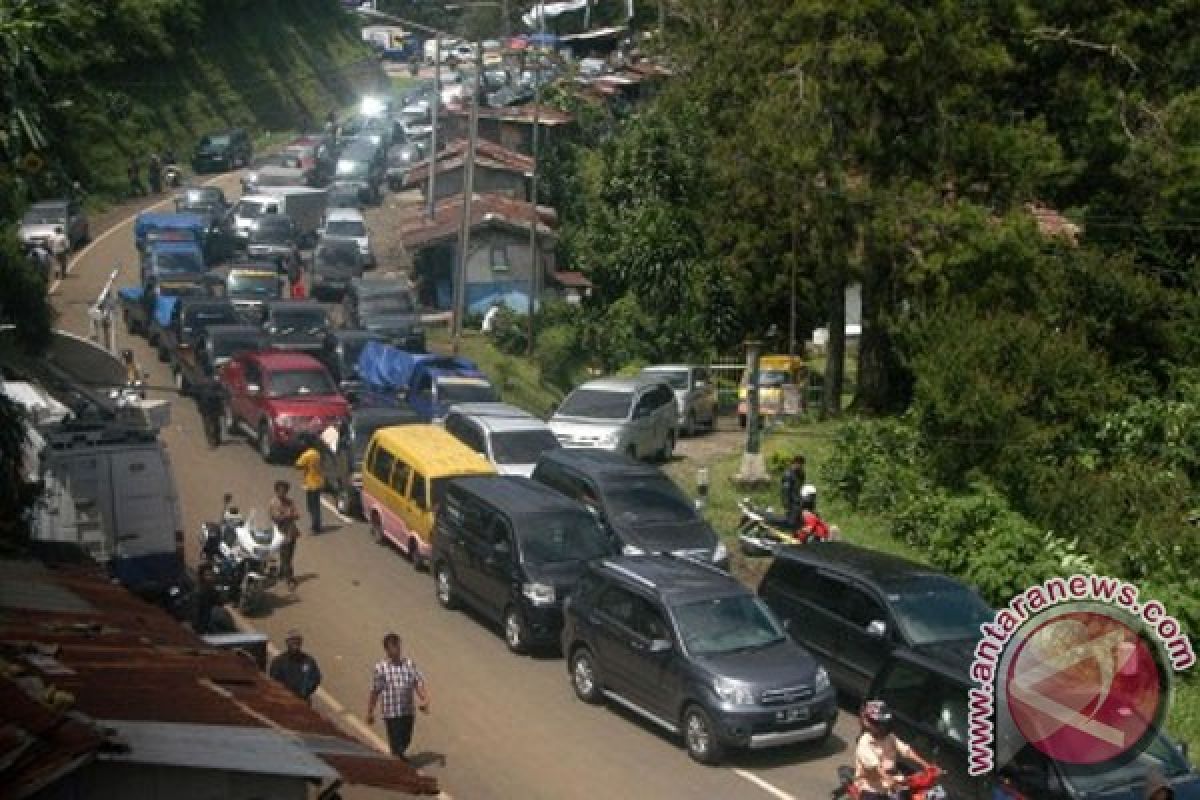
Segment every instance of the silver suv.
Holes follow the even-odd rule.
[[[575,389],[563,402],[549,421],[550,428],[565,448],[597,448],[625,454],[634,459],[655,458],[668,461],[673,453],[677,435],[677,413],[675,395],[669,385],[659,380],[645,377],[629,378],[612,377],[590,381]]]
[[[678,426],[685,436],[694,436],[701,427],[711,431],[717,426],[718,400],[717,390],[706,367],[679,364],[674,365],[657,365],[644,368],[640,374],[643,378],[665,381],[674,392],[678,408]]]

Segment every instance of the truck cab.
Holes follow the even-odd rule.
[[[240,321],[234,306],[228,300],[217,298],[182,298],[175,301],[169,315],[167,324],[158,330],[156,347],[160,362],[175,364],[180,351],[194,349],[210,325],[237,325]]]

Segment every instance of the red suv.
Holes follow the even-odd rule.
[[[219,380],[226,392],[225,427],[232,434],[241,429],[253,436],[265,461],[271,462],[284,453],[297,450],[299,435],[306,433],[318,435],[330,425],[339,425],[348,417],[349,407],[324,366],[313,357],[302,353],[269,351],[238,354],[220,370]]]

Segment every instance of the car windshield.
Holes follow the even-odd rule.
[[[407,291],[395,291],[397,292],[377,293],[366,294],[362,297],[359,304],[361,311],[365,314],[381,315],[411,313],[415,310],[411,296]]]
[[[320,248],[314,256],[315,265],[318,269],[323,266],[348,268],[359,266],[360,255],[356,245],[349,242],[349,246],[327,245]]]
[[[154,263],[154,268],[157,273],[162,274],[200,273],[205,271],[203,260],[198,254],[189,252],[160,252],[155,254]]]
[[[210,345],[212,358],[229,358],[239,352],[254,352],[260,350],[262,346],[261,337],[254,333],[249,332],[242,334],[229,334],[218,336],[212,339]]]
[[[287,220],[281,219],[273,219],[269,215],[261,219],[257,228],[251,232],[250,238],[253,243],[286,244],[290,242],[292,231],[291,223]]]
[[[339,160],[336,169],[336,175],[340,178],[366,178],[369,168],[366,161],[350,160]]]
[[[215,205],[208,203],[191,203],[189,204],[180,204],[176,209],[178,213],[184,213],[193,214],[204,217],[211,221],[218,216]]]
[[[975,592],[949,578],[931,575],[915,578],[907,584],[893,590],[888,598],[901,628],[913,645],[924,645],[956,640],[977,638],[980,634],[980,626],[992,619],[994,613]]]
[[[741,650],[759,649],[782,642],[785,637],[778,623],[759,599],[747,594],[738,594],[678,605],[672,609],[684,647],[693,654],[698,656],[723,654]]]
[[[215,205],[223,202],[223,195],[219,189],[198,188],[185,190],[182,196],[183,200],[183,205],[207,205],[211,204]]]
[[[494,433],[491,438],[494,460],[499,464],[535,464],[543,453],[559,447],[558,440],[550,430],[536,430],[514,431]]]
[[[363,237],[367,235],[366,228],[362,221],[358,220],[331,220],[326,225],[324,229],[326,236],[351,238],[356,237]]]
[[[272,372],[269,379],[268,395],[273,398],[312,395],[329,395],[337,393],[330,380],[324,371],[310,370]]]
[[[214,148],[221,148],[229,146],[232,138],[228,135],[216,135],[204,137],[201,142],[201,147]]]
[[[323,330],[328,326],[328,321],[323,309],[277,309],[272,314],[272,323],[280,332],[293,331],[311,332]]]
[[[648,376],[662,381],[666,383],[674,390],[686,390],[688,387],[688,370],[645,370],[644,374]]]
[[[237,216],[254,220],[264,215],[265,211],[265,204],[259,201],[247,200],[241,200],[238,204]]]
[[[693,521],[696,517],[694,506],[670,479],[663,475],[640,478],[623,478],[605,484],[604,491],[609,514],[615,519],[628,523],[640,523],[670,521]]]
[[[499,399],[492,387],[485,383],[468,383],[452,381],[438,383],[438,399],[441,404],[446,405],[474,402],[495,402]]]
[[[51,224],[62,224],[66,221],[64,212],[51,209],[42,209],[32,209],[26,212],[22,218],[22,223],[28,225]]]
[[[527,563],[544,564],[591,560],[611,553],[611,547],[603,530],[593,516],[584,510],[574,511],[546,512],[531,515],[516,526],[519,549]]]
[[[570,394],[558,409],[558,415],[588,418],[618,420],[628,418],[630,411],[630,406],[634,395],[630,392],[587,389],[578,389]]]
[[[230,296],[262,298],[278,296],[280,292],[279,277],[273,274],[244,274],[231,274],[227,280],[227,292]]]

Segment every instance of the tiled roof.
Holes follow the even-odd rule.
[[[486,139],[477,139],[475,159],[476,165],[514,172],[524,175],[532,174],[536,162],[533,158]],[[466,162],[467,140],[458,139],[449,143],[438,159],[438,172],[459,168]],[[405,184],[412,187],[428,180],[428,162],[423,162],[407,172],[405,176]]]
[[[591,281],[581,272],[575,271],[558,271],[549,273],[550,279],[559,285],[568,288],[590,288],[592,285]]]
[[[420,775],[405,763],[373,750],[339,730],[335,725],[260,671],[250,659],[236,652],[213,648],[161,610],[138,599],[93,568],[48,569],[27,562],[0,562],[0,577],[19,589],[0,591],[0,666],[6,662],[19,679],[39,694],[51,686],[81,719],[123,720],[192,725],[220,725],[277,730],[283,737],[314,736],[341,743],[339,753],[354,752],[353,758],[314,753],[337,771],[344,781],[419,794],[437,794],[436,780]],[[60,763],[72,759],[83,746],[100,746],[81,729],[65,742],[51,741],[45,750]],[[16,745],[17,735],[0,724],[0,785],[7,785],[4,754]],[[0,702],[4,721],[10,721],[8,695],[17,684],[0,680]],[[60,601],[63,589],[78,600],[71,606]],[[32,713],[27,723],[35,727],[45,720]]]
[[[479,118],[513,122],[525,124],[532,124],[535,113],[533,104],[496,108],[484,107],[479,108]],[[538,109],[537,114],[539,125],[546,126],[556,126],[568,124],[574,120],[573,115],[550,106],[542,104]],[[457,116],[464,116],[468,115],[468,109],[462,106],[448,107],[448,113]]]
[[[498,194],[475,194],[471,206],[472,230],[489,225],[499,225],[527,230],[535,223],[540,234],[553,237],[557,216],[553,210],[543,207],[536,207],[529,203]],[[461,227],[463,208],[463,195],[458,195],[445,199],[437,204],[432,218],[422,214],[400,223],[400,235],[404,246],[410,250],[418,250],[427,245],[457,237]]]

